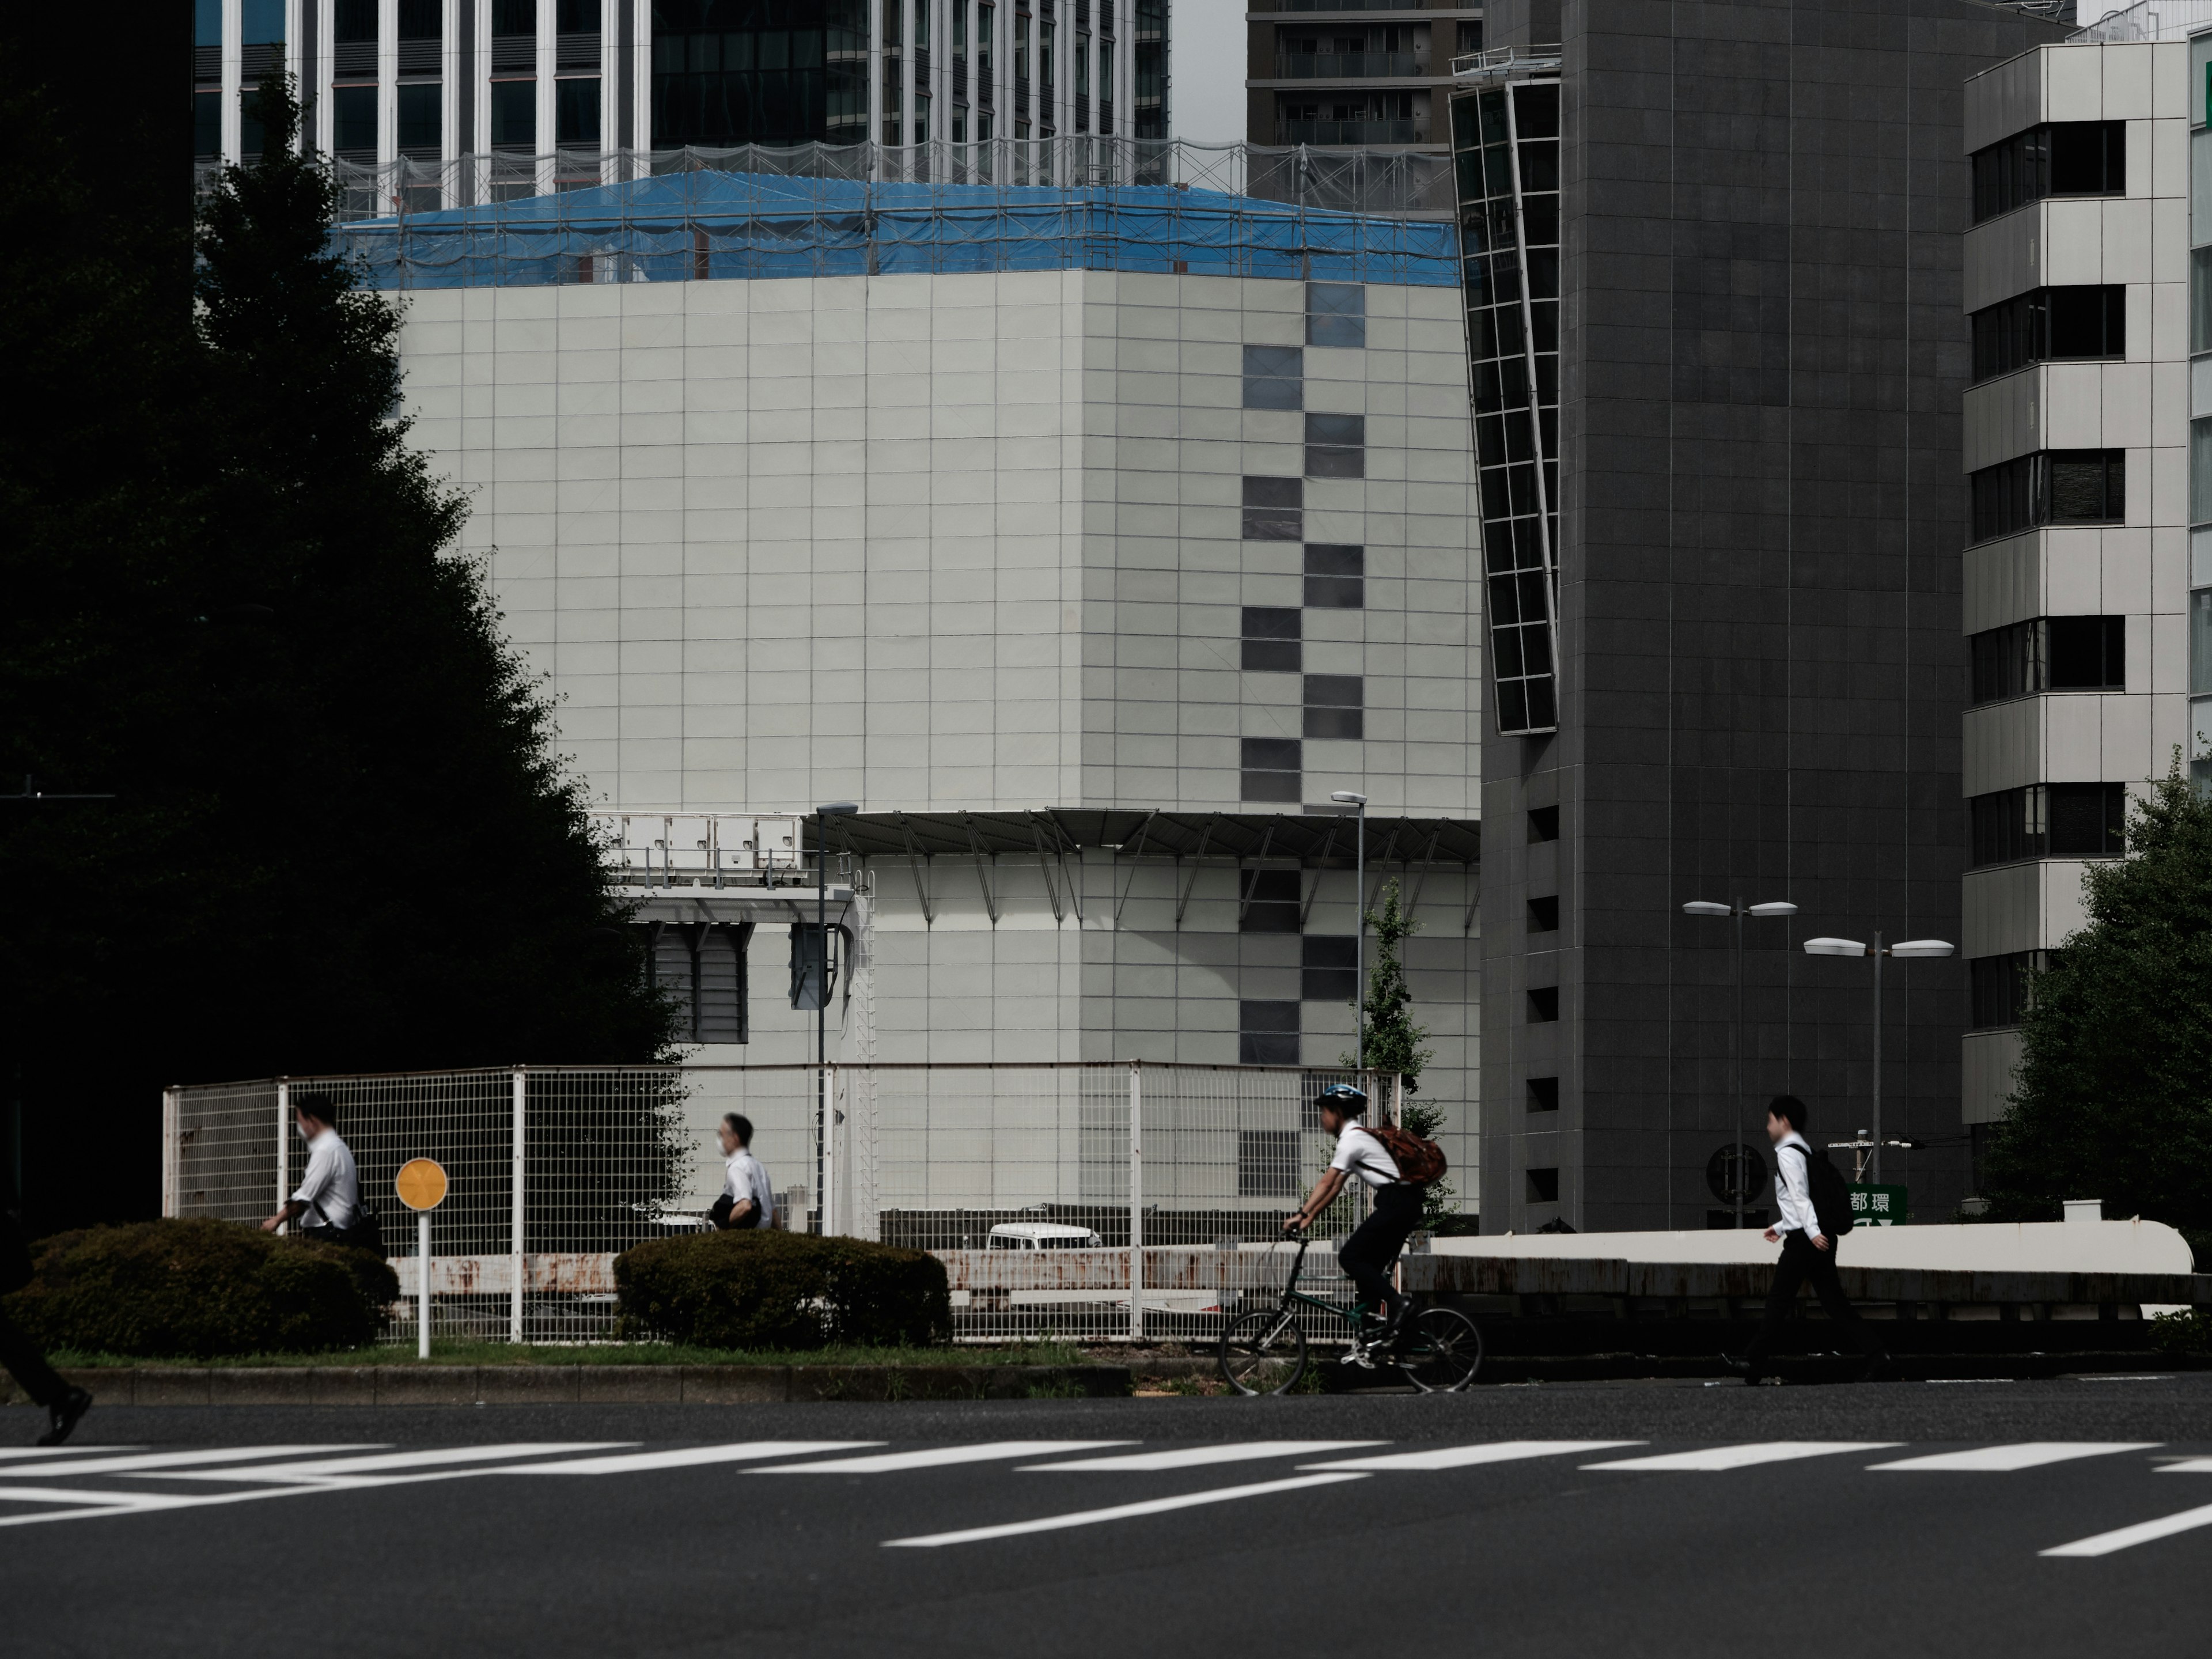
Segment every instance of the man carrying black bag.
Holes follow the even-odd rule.
[[[1890,1363],[1888,1354],[1844,1293],[1838,1276],[1835,1243],[1851,1227],[1848,1193],[1825,1155],[1815,1154],[1802,1134],[1808,1109],[1795,1096],[1776,1097],[1770,1106],[1766,1127],[1776,1150],[1777,1220],[1763,1237],[1783,1246],[1760,1328],[1738,1368],[1750,1384],[1762,1381],[1766,1360],[1791,1313],[1802,1287],[1808,1279],[1838,1334],[1848,1334],[1864,1358],[1855,1380],[1871,1380]]]
[[[36,1344],[0,1309],[0,1362],[34,1403],[47,1408],[50,1428],[36,1443],[41,1446],[62,1445],[94,1401],[84,1389],[68,1384],[51,1366]],[[0,1210],[0,1295],[20,1290],[33,1278],[32,1259],[17,1216]]]
[[[275,1232],[288,1221],[307,1214],[313,1218],[301,1228],[302,1237],[366,1249],[381,1256],[380,1237],[376,1218],[362,1201],[356,1164],[352,1152],[336,1130],[337,1107],[328,1094],[310,1092],[295,1096],[294,1108],[300,1132],[309,1146],[309,1159],[301,1183],[290,1200],[260,1225],[264,1231]]]

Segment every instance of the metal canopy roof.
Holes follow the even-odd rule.
[[[968,856],[1024,853],[1059,856],[1090,848],[1113,850],[1121,856],[1168,859],[1208,857],[1351,866],[1354,860],[1358,818],[1350,814],[1271,814],[1052,808],[1014,812],[866,812],[829,820],[830,850],[860,856]],[[1370,811],[1366,820],[1366,857],[1369,862],[1473,866],[1480,862],[1480,820],[1379,816]],[[816,846],[816,823],[811,816],[805,829],[807,847]]]

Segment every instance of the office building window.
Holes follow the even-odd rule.
[[[1528,1018],[1530,1023],[1555,1023],[1559,1018],[1559,991],[1556,986],[1531,988],[1527,994]]]
[[[442,87],[435,82],[407,82],[397,87],[398,148],[402,155],[420,159],[435,159],[441,153]]]
[[[2191,421],[2189,469],[2190,514],[2192,525],[2212,523],[2212,419],[2198,419]]]
[[[1972,703],[1980,704],[2051,690],[2124,690],[2125,683],[2125,617],[2065,617],[2031,619],[1970,636]]]
[[[1970,798],[1971,868],[2045,858],[2092,859],[2121,856],[2124,852],[2125,787],[2119,783],[2039,783]]]
[[[1310,739],[1358,739],[1364,737],[1364,682],[1360,676],[1307,674],[1304,678],[1304,738]]]
[[[1301,799],[1302,743],[1295,739],[1243,738],[1240,744],[1241,800],[1256,802],[1297,802]]]
[[[2029,129],[1973,154],[1973,219],[1976,223],[2052,196],[2115,195],[2125,194],[2125,123],[2122,121],[2051,123]]]
[[[1306,935],[1301,944],[1301,1000],[1351,1006],[1358,995],[1358,941],[1352,936]]]
[[[1531,844],[1558,841],[1560,831],[1560,808],[1555,805],[1531,809],[1527,812],[1527,840]]]
[[[1239,1130],[1237,1139],[1237,1178],[1239,1197],[1295,1197],[1304,1191],[1298,1131],[1293,1130]]]
[[[1527,1199],[1529,1203],[1552,1204],[1559,1201],[1559,1170],[1556,1167],[1542,1168],[1531,1167],[1525,1171]]]
[[[1532,934],[1557,933],[1559,924],[1559,902],[1557,895],[1530,898],[1527,902],[1527,930]]]
[[[1532,1112],[1543,1111],[1556,1111],[1559,1108],[1559,1079],[1555,1077],[1533,1077],[1527,1079],[1526,1103],[1527,1109]]]
[[[194,146],[196,160],[213,160],[221,156],[222,95],[220,89],[195,91],[193,96]]]
[[[1297,1066],[1299,1062],[1299,1004],[1296,1001],[1242,1000],[1239,1005],[1238,1064]]]
[[[1991,1029],[2018,1025],[2033,1003],[2033,987],[2036,976],[2056,965],[2061,953],[2049,951],[2027,951],[1969,960],[1969,1029]]]
[[[1358,284],[1310,282],[1307,285],[1306,338],[1308,345],[1339,349],[1363,349],[1366,343],[1365,331],[1364,286]]]
[[[1359,415],[1309,413],[1305,416],[1305,477],[1315,478],[1360,478],[1364,477],[1364,417]]]
[[[221,48],[222,39],[222,0],[194,0],[193,11],[194,44],[197,48]]]
[[[1297,672],[1302,671],[1302,615],[1297,609],[1270,607],[1243,607],[1242,611],[1242,643],[1241,666],[1249,672]]]
[[[491,139],[494,149],[536,154],[537,84],[534,79],[495,81],[489,85]]]
[[[866,70],[853,57],[855,34],[865,28],[847,0],[824,6],[753,5],[740,9],[708,0],[657,0],[653,9],[653,141],[656,146],[767,144],[785,146],[823,139],[828,132],[829,55],[833,31],[844,55],[838,76],[848,101],[854,76]],[[886,0],[884,69],[884,142],[893,143],[904,60],[897,54],[896,0]]]
[[[2191,253],[2190,298],[2190,349],[2192,353],[2212,352],[2212,247],[2195,249]]]
[[[333,147],[339,155],[349,160],[374,161],[378,151],[377,88],[372,85],[337,87],[331,93],[333,112]]]
[[[1243,350],[1243,405],[1247,408],[1296,411],[1303,407],[1303,348],[1247,344]]]
[[[1364,548],[1356,545],[1307,544],[1304,548],[1304,605],[1312,608],[1356,609],[1364,608]]]
[[[1303,483],[1301,479],[1253,477],[1244,477],[1242,482],[1243,516],[1242,528],[1243,539],[1297,541],[1303,540]]]
[[[2046,361],[2124,358],[2125,353],[2125,287],[2114,285],[2040,288],[1972,314],[1973,380],[1978,383]]]
[[[601,83],[599,76],[562,78],[556,82],[556,143],[562,146],[598,148],[601,137]]]
[[[2125,508],[2125,452],[2121,450],[2039,452],[1971,473],[1972,539],[1980,542],[2040,526],[2122,522]]]
[[[1302,878],[1299,869],[1255,868],[1241,872],[1240,932],[1261,933],[1297,933],[1299,928]]]

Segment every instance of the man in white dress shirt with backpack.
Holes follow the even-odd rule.
[[[1856,1380],[1869,1380],[1888,1364],[1888,1354],[1844,1293],[1838,1276],[1835,1248],[1838,1237],[1850,1227],[1848,1211],[1824,1223],[1815,1195],[1814,1159],[1820,1158],[1822,1182],[1847,1206],[1848,1197],[1824,1154],[1815,1153],[1802,1133],[1808,1109],[1796,1097],[1778,1096],[1770,1105],[1766,1127],[1776,1150],[1777,1219],[1763,1236],[1783,1248],[1760,1328],[1738,1368],[1750,1384],[1762,1381],[1766,1358],[1791,1314],[1802,1286],[1809,1280],[1838,1336],[1847,1333],[1864,1357]]]

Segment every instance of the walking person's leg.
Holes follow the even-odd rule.
[[[1746,1353],[1747,1382],[1757,1382],[1762,1378],[1765,1365],[1788,1320],[1808,1270],[1805,1258],[1817,1254],[1798,1231],[1785,1236],[1760,1328]]]
[[[3,1312],[0,1312],[0,1362],[34,1403],[49,1411],[50,1429],[38,1443],[54,1446],[62,1443],[93,1401],[88,1393],[69,1383],[54,1370],[38,1346]]]
[[[1843,1291],[1838,1273],[1835,1243],[1832,1239],[1828,1251],[1809,1250],[1808,1275],[1813,1287],[1830,1320],[1841,1334],[1847,1334],[1868,1363],[1869,1370],[1888,1360],[1884,1344]]]

